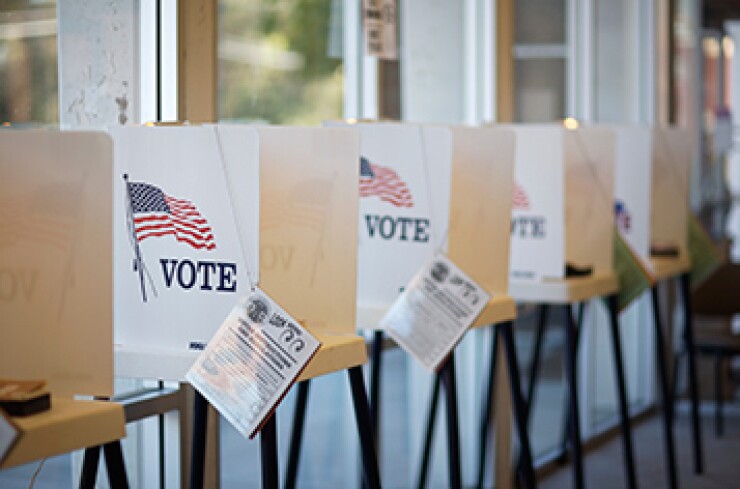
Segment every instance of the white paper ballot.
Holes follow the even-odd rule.
[[[18,430],[10,420],[4,413],[0,412],[0,462],[1,464],[17,439],[19,434]]]
[[[257,432],[320,346],[320,342],[312,336],[261,290],[255,289],[239,306],[235,307],[187,374],[186,379],[243,435],[252,438]]]
[[[490,295],[442,254],[437,254],[417,273],[381,321],[381,327],[403,348],[428,369],[436,371],[489,301]]]

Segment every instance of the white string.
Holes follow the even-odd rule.
[[[231,180],[225,160],[224,152],[218,126],[212,125],[217,145],[220,160],[226,182],[226,187],[232,211],[232,216],[237,232],[237,238],[239,242],[247,269],[247,276],[250,286],[250,290],[254,291],[258,284],[254,277],[253,269],[247,251],[243,238],[243,234],[240,221],[236,216],[236,204],[231,187]]]
[[[434,207],[432,204],[432,186],[428,160],[424,138],[424,130],[423,126],[417,126],[423,166],[425,171],[425,176],[427,191],[427,198],[429,209],[429,214],[432,219],[433,225],[431,231],[433,236],[432,240],[434,244],[434,254],[445,254],[445,250],[447,243],[449,232],[449,215],[446,223],[444,223],[444,231],[441,235],[436,232],[438,220],[434,214]],[[449,210],[449,202],[448,207]]]

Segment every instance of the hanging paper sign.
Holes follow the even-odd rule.
[[[613,234],[614,244],[614,271],[617,273],[619,281],[619,291],[617,300],[619,312],[626,309],[628,305],[645,291],[653,285],[650,275],[642,264],[639,258],[632,250],[630,245],[621,235],[616,229]]]
[[[538,280],[544,277],[560,278],[564,275],[565,252],[565,165],[562,129],[555,126],[510,126],[516,133],[516,152],[515,179],[512,208],[510,267],[511,280]]]
[[[490,295],[442,254],[436,254],[414,277],[381,321],[381,327],[403,348],[425,367],[436,372],[459,341],[464,333],[481,312],[490,299]]]
[[[365,49],[366,56],[375,56],[381,59],[394,60],[398,58],[397,49],[397,0],[363,0],[362,4],[363,8],[363,29]]]
[[[255,289],[242,304],[234,308],[185,377],[242,435],[252,438],[275,409],[293,383],[319,348],[321,344],[261,290]]]
[[[692,287],[696,287],[706,280],[721,266],[724,260],[720,251],[712,240],[707,232],[693,213],[689,212],[688,231],[688,247],[691,265],[691,281]]]
[[[115,143],[114,241],[116,370],[118,375],[180,380],[215,331],[214,325],[219,324],[238,298],[256,281],[257,219],[238,218],[234,212],[259,214],[258,135],[252,128],[221,134],[217,127],[159,127],[155,128],[120,128],[112,131]],[[228,182],[226,169],[239,167],[239,182]]]

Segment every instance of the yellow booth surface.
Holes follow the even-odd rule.
[[[125,437],[125,420],[123,406],[117,403],[104,401],[84,401],[61,397],[53,397],[51,410],[30,416],[10,418],[19,431],[19,437],[2,463],[0,468],[7,468],[66,453],[92,446],[100,445]]]
[[[665,257],[663,258],[651,258],[649,262],[649,269],[654,280],[658,281],[678,276],[689,271],[691,266],[688,256],[685,255],[674,258]]]
[[[595,297],[606,296],[617,292],[619,287],[617,274],[613,272],[599,272],[592,276],[561,279],[545,279],[541,281],[520,281],[512,280],[509,285],[509,293],[518,301],[557,304],[562,304],[585,301]]]
[[[262,260],[260,268],[260,286],[319,340],[323,344],[297,380],[304,380],[367,363],[367,354],[364,338],[355,334],[356,273],[359,160],[359,139],[354,131],[344,128],[321,128],[271,127],[260,129],[260,247],[262,256],[282,256],[283,260],[270,261]]]

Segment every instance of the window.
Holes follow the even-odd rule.
[[[253,121],[280,124],[316,124],[324,120],[342,117],[343,84],[342,61],[342,0],[220,0],[219,5],[218,57],[219,61],[219,113],[221,121]]]
[[[5,0],[0,5],[0,123],[57,123],[59,118],[57,87],[57,25],[55,0]]]

